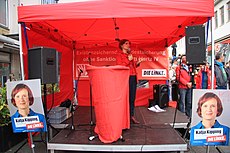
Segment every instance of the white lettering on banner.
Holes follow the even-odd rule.
[[[30,130],[32,129],[43,128],[44,126],[42,122],[37,122],[39,123],[27,124],[26,127],[29,131]]]
[[[97,61],[102,62],[103,60],[103,62],[116,61],[116,58],[112,57],[97,57]]]
[[[134,57],[134,61],[139,61],[139,60],[143,62],[154,62],[159,61],[159,57]]]
[[[159,55],[166,56],[166,51],[154,51],[148,50],[142,51],[144,50],[132,50],[132,53],[135,54],[149,55],[155,55],[153,56]]]
[[[83,58],[84,63],[85,62],[88,62],[89,60],[88,56],[87,58]],[[90,59],[92,63],[93,62],[95,61],[95,58],[92,58]]]
[[[77,55],[88,55],[90,53],[93,55],[109,55],[113,54],[116,55],[118,51],[116,49],[115,51],[111,50],[93,50],[87,51],[83,50],[85,51],[79,51],[78,50]]]
[[[14,118],[14,122],[16,127],[26,127],[27,123],[28,124],[38,123],[39,121],[39,120],[38,116],[31,116],[27,117],[24,117]]]
[[[142,77],[166,77],[166,69],[142,69]]]
[[[224,136],[217,136],[207,137],[206,141],[209,142],[225,142],[226,140],[226,135],[222,135]]]
[[[78,55],[88,55],[90,53],[93,55],[117,55],[118,52],[120,52],[120,50],[92,50],[88,51],[84,50],[85,51],[79,51],[75,53]],[[159,55],[162,56],[166,56],[167,54],[165,50],[164,51],[160,51],[146,50],[132,50],[132,54],[137,55],[146,55],[155,56]]]
[[[206,139],[207,137],[214,136],[219,136],[223,135],[223,128],[213,128],[209,129],[195,129],[194,132],[194,140]]]

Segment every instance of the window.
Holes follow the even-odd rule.
[[[6,27],[8,26],[7,19],[8,14],[8,10],[7,5],[8,7],[7,2],[7,0],[0,0],[0,25],[2,25]]]
[[[42,0],[42,4],[53,4],[58,2],[58,0]]]
[[[227,3],[227,11],[228,17],[228,21],[230,21],[230,1],[228,2]]]
[[[215,23],[215,28],[218,28],[218,19],[217,10],[214,15]]]
[[[220,9],[220,15],[221,21],[220,25],[223,25],[224,23],[224,7],[223,5]]]

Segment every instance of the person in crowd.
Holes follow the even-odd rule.
[[[8,80],[7,81],[7,82],[16,81],[17,81],[14,74],[12,73],[10,73],[9,76]]]
[[[226,70],[225,70],[223,62],[224,60],[224,54],[221,52],[217,52],[215,57],[214,66],[214,72],[216,80],[216,89],[227,89],[227,83],[228,83]]]
[[[176,59],[177,65],[181,64],[181,59],[182,55],[180,53]]]
[[[176,65],[173,61],[173,64],[170,66],[169,71],[169,80],[171,83],[175,83],[176,79],[176,71],[177,63]]]
[[[212,85],[211,81],[211,77],[212,77],[210,68],[209,63],[206,63],[206,65],[201,65],[196,76],[195,83],[196,81],[196,89],[211,89]],[[214,87],[215,85],[215,77],[214,79]]]
[[[181,112],[186,114],[189,117],[191,117],[191,113],[192,105],[191,101],[192,97],[192,85],[190,73],[190,69],[188,65],[186,64],[187,62],[186,57],[187,56],[183,55],[181,57],[181,63],[176,69],[176,75],[177,81],[179,84],[179,104],[178,108]]]
[[[227,75],[228,85],[228,89],[230,89],[230,65],[229,67],[230,61],[228,61],[227,63],[226,61],[225,68]]]
[[[169,57],[169,65],[172,65],[173,59]]]
[[[11,117],[12,125],[15,132],[29,132],[31,131],[27,129],[26,124],[26,120],[31,120],[29,119],[32,115],[33,117],[37,116],[38,118],[38,120],[36,120],[37,118],[36,119],[35,117],[36,123],[42,122],[44,127],[32,129],[32,132],[42,132],[47,131],[46,120],[43,114],[37,113],[33,111],[30,107],[34,102],[34,98],[31,90],[26,84],[18,83],[14,88],[11,93],[11,101],[14,106],[17,107],[17,111]],[[21,118],[26,118],[23,120],[21,120],[22,121],[17,127],[17,121],[20,121],[20,119]],[[34,121],[33,123],[35,123]]]
[[[192,145],[228,145],[229,141],[229,127],[222,125],[217,121],[216,117],[218,117],[222,114],[223,110],[223,108],[221,100],[216,94],[211,92],[208,92],[203,95],[200,98],[198,102],[197,112],[198,116],[202,118],[202,120],[196,125],[191,128],[191,135],[190,140]],[[196,140],[194,137],[196,133],[195,132],[196,129],[210,129],[213,128],[219,128],[223,129],[223,135],[226,136],[226,140],[224,141],[218,142],[207,142],[206,139],[207,138]]]
[[[129,67],[130,71],[129,84],[129,96],[130,112],[130,116],[131,122],[135,124],[139,124],[139,122],[134,116],[135,101],[136,97],[137,79],[137,72],[136,68],[139,66],[141,61],[134,62],[134,56],[133,58],[132,52],[130,49],[131,42],[130,41],[126,39],[121,39],[119,43],[119,47],[121,51],[122,52],[118,52],[117,59],[117,65],[121,65]]]
[[[177,60],[175,59],[172,63],[172,64],[169,69],[169,93],[170,97],[169,95],[170,102],[173,98],[172,97],[173,92],[172,94],[172,87],[176,82],[176,69],[177,65],[175,61]]]

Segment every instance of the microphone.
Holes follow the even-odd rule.
[[[130,54],[131,53],[131,49],[129,47],[127,53]]]

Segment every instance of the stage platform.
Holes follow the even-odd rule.
[[[182,152],[187,151],[187,143],[174,128],[186,128],[187,126],[187,117],[179,111],[176,111],[176,119],[174,124],[175,108],[169,107],[165,108],[166,112],[162,112],[158,113],[150,111],[145,107],[135,107],[135,115],[137,119],[142,123],[138,124],[131,124],[130,129],[123,130],[122,135],[124,140],[123,141],[119,139],[118,141],[108,144],[103,144],[97,137],[90,142],[89,137],[93,135],[93,128],[95,127],[90,125],[91,118],[90,115],[90,107],[81,106],[76,109],[74,114],[73,121],[75,129],[71,130],[70,126],[63,129],[56,135],[47,143],[47,149],[54,153],[55,150],[82,151],[123,152],[139,152],[170,151],[168,152],[175,151]],[[70,118],[61,125],[72,125],[71,118]],[[94,114],[93,112],[93,122],[95,122]],[[172,125],[174,125],[173,129]]]

